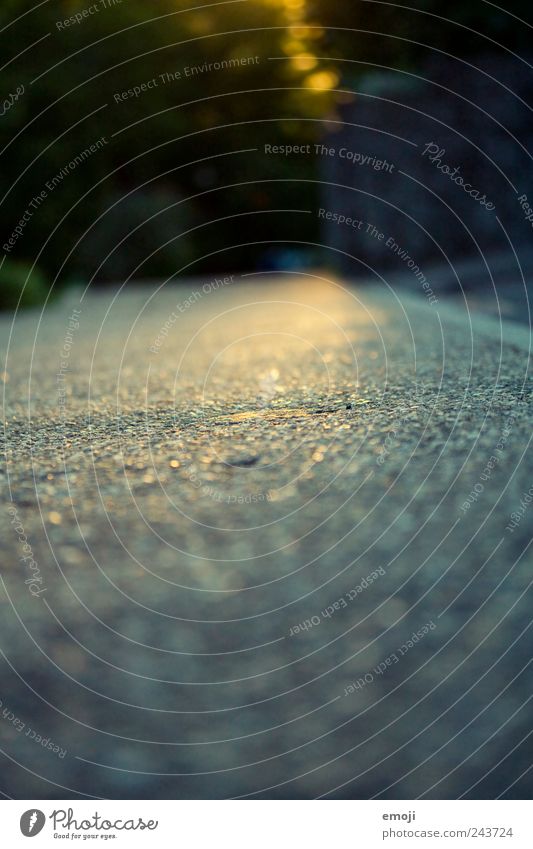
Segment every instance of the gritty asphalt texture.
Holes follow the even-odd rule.
[[[525,497],[533,483],[527,455],[531,426],[527,352],[471,329],[463,304],[455,302],[456,318],[423,297],[400,304],[394,292],[296,274],[282,278],[261,274],[219,285],[207,277],[186,284],[71,293],[40,311],[1,317],[6,463],[2,466],[2,583],[0,587],[1,748],[0,791],[13,798],[495,798],[525,798],[531,795],[531,557],[528,550],[533,507]]]

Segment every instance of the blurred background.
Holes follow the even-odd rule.
[[[498,213],[527,271],[530,225],[518,209],[516,195],[532,190],[527,144],[532,128],[528,95],[529,5],[519,0],[504,11],[491,2],[412,0],[407,7],[371,0],[337,3],[326,0],[231,0],[191,8],[181,0],[96,0],[54,0],[30,9],[26,0],[4,0],[0,13],[3,45],[1,143],[2,152],[0,222],[4,248],[0,279],[0,308],[14,308],[23,294],[22,305],[33,305],[72,284],[184,276],[246,269],[291,269],[327,264],[354,276],[403,270],[402,260],[363,234],[322,221],[315,212],[320,205],[369,220],[389,232],[426,272],[432,263],[460,262],[464,285],[480,289],[488,280],[477,250],[494,254],[492,273],[498,285],[511,286],[507,239],[495,217],[476,204],[419,154],[425,143],[434,141],[480,192],[499,199]],[[265,155],[264,145],[311,145],[323,142],[336,148],[333,157],[298,153]],[[356,165],[337,154],[344,147],[394,164],[393,173]],[[457,274],[440,275],[440,289],[456,288]],[[32,210],[29,203],[44,190],[46,199]],[[430,235],[408,217],[423,219]],[[460,222],[466,209],[468,228]]]

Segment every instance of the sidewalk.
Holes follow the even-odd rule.
[[[102,292],[57,303],[44,317],[22,314],[10,341],[8,319],[0,321],[0,347],[6,352],[5,413],[8,464],[1,524],[4,553],[0,646],[3,651],[2,789],[15,798],[86,796],[118,798],[219,798],[245,796],[276,798],[458,798],[525,798],[532,790],[529,768],[531,575],[527,565],[533,482],[527,454],[532,427],[527,381],[528,341],[525,327],[464,315],[458,307],[298,275],[283,279],[264,274],[204,290],[204,279],[180,288],[133,288],[116,298]]]

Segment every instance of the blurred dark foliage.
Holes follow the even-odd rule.
[[[395,3],[378,0],[356,0],[352,2],[333,3],[328,0],[312,0],[309,4],[309,16],[325,27],[324,41],[325,55],[351,59],[377,67],[412,68],[424,66],[436,52],[463,58],[495,52],[501,53],[530,51],[532,32],[532,8],[529,0],[514,0],[500,5],[480,0],[406,0]]]
[[[23,262],[13,261],[4,262],[0,270],[0,309],[15,310],[21,308],[38,306],[44,302],[49,291],[49,283],[42,272],[37,268]]]
[[[11,251],[6,268],[14,261],[35,262],[57,284],[82,276],[100,281],[191,273],[256,266],[258,254],[274,241],[307,242],[317,238],[316,216],[270,211],[311,208],[317,201],[316,157],[281,157],[261,155],[262,145],[314,141],[320,139],[322,118],[335,116],[335,100],[343,97],[327,89],[352,87],[372,66],[402,68],[422,66],[435,49],[460,56],[527,48],[531,30],[518,19],[530,15],[527,2],[516,2],[505,12],[480,0],[468,3],[415,0],[407,7],[370,0],[335,3],[327,0],[236,0],[192,8],[182,0],[121,0],[95,0],[100,9],[79,23],[59,31],[56,23],[96,3],[89,0],[54,0],[31,8],[26,0],[3,0],[0,12],[3,99],[24,87],[24,92],[0,119],[2,166],[0,172],[2,245],[9,238],[35,193],[101,136],[108,142],[64,178],[49,194]],[[256,55],[260,61],[224,71],[210,70],[185,78],[184,67]],[[117,103],[115,95],[154,79],[159,85]],[[182,72],[182,79],[162,84],[160,74]]]

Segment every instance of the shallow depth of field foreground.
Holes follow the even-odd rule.
[[[158,286],[70,293],[43,314],[32,312],[1,321],[1,344],[10,350],[5,386],[6,490],[10,497],[0,515],[4,543],[2,596],[2,734],[4,791],[19,798],[314,798],[482,798],[528,794],[530,572],[526,564],[531,482],[523,461],[531,426],[523,390],[522,328],[506,324],[504,341],[489,320],[472,320],[466,310],[398,296],[386,287],[347,285],[342,279],[317,272],[280,276],[264,273],[192,279],[180,289]]]

